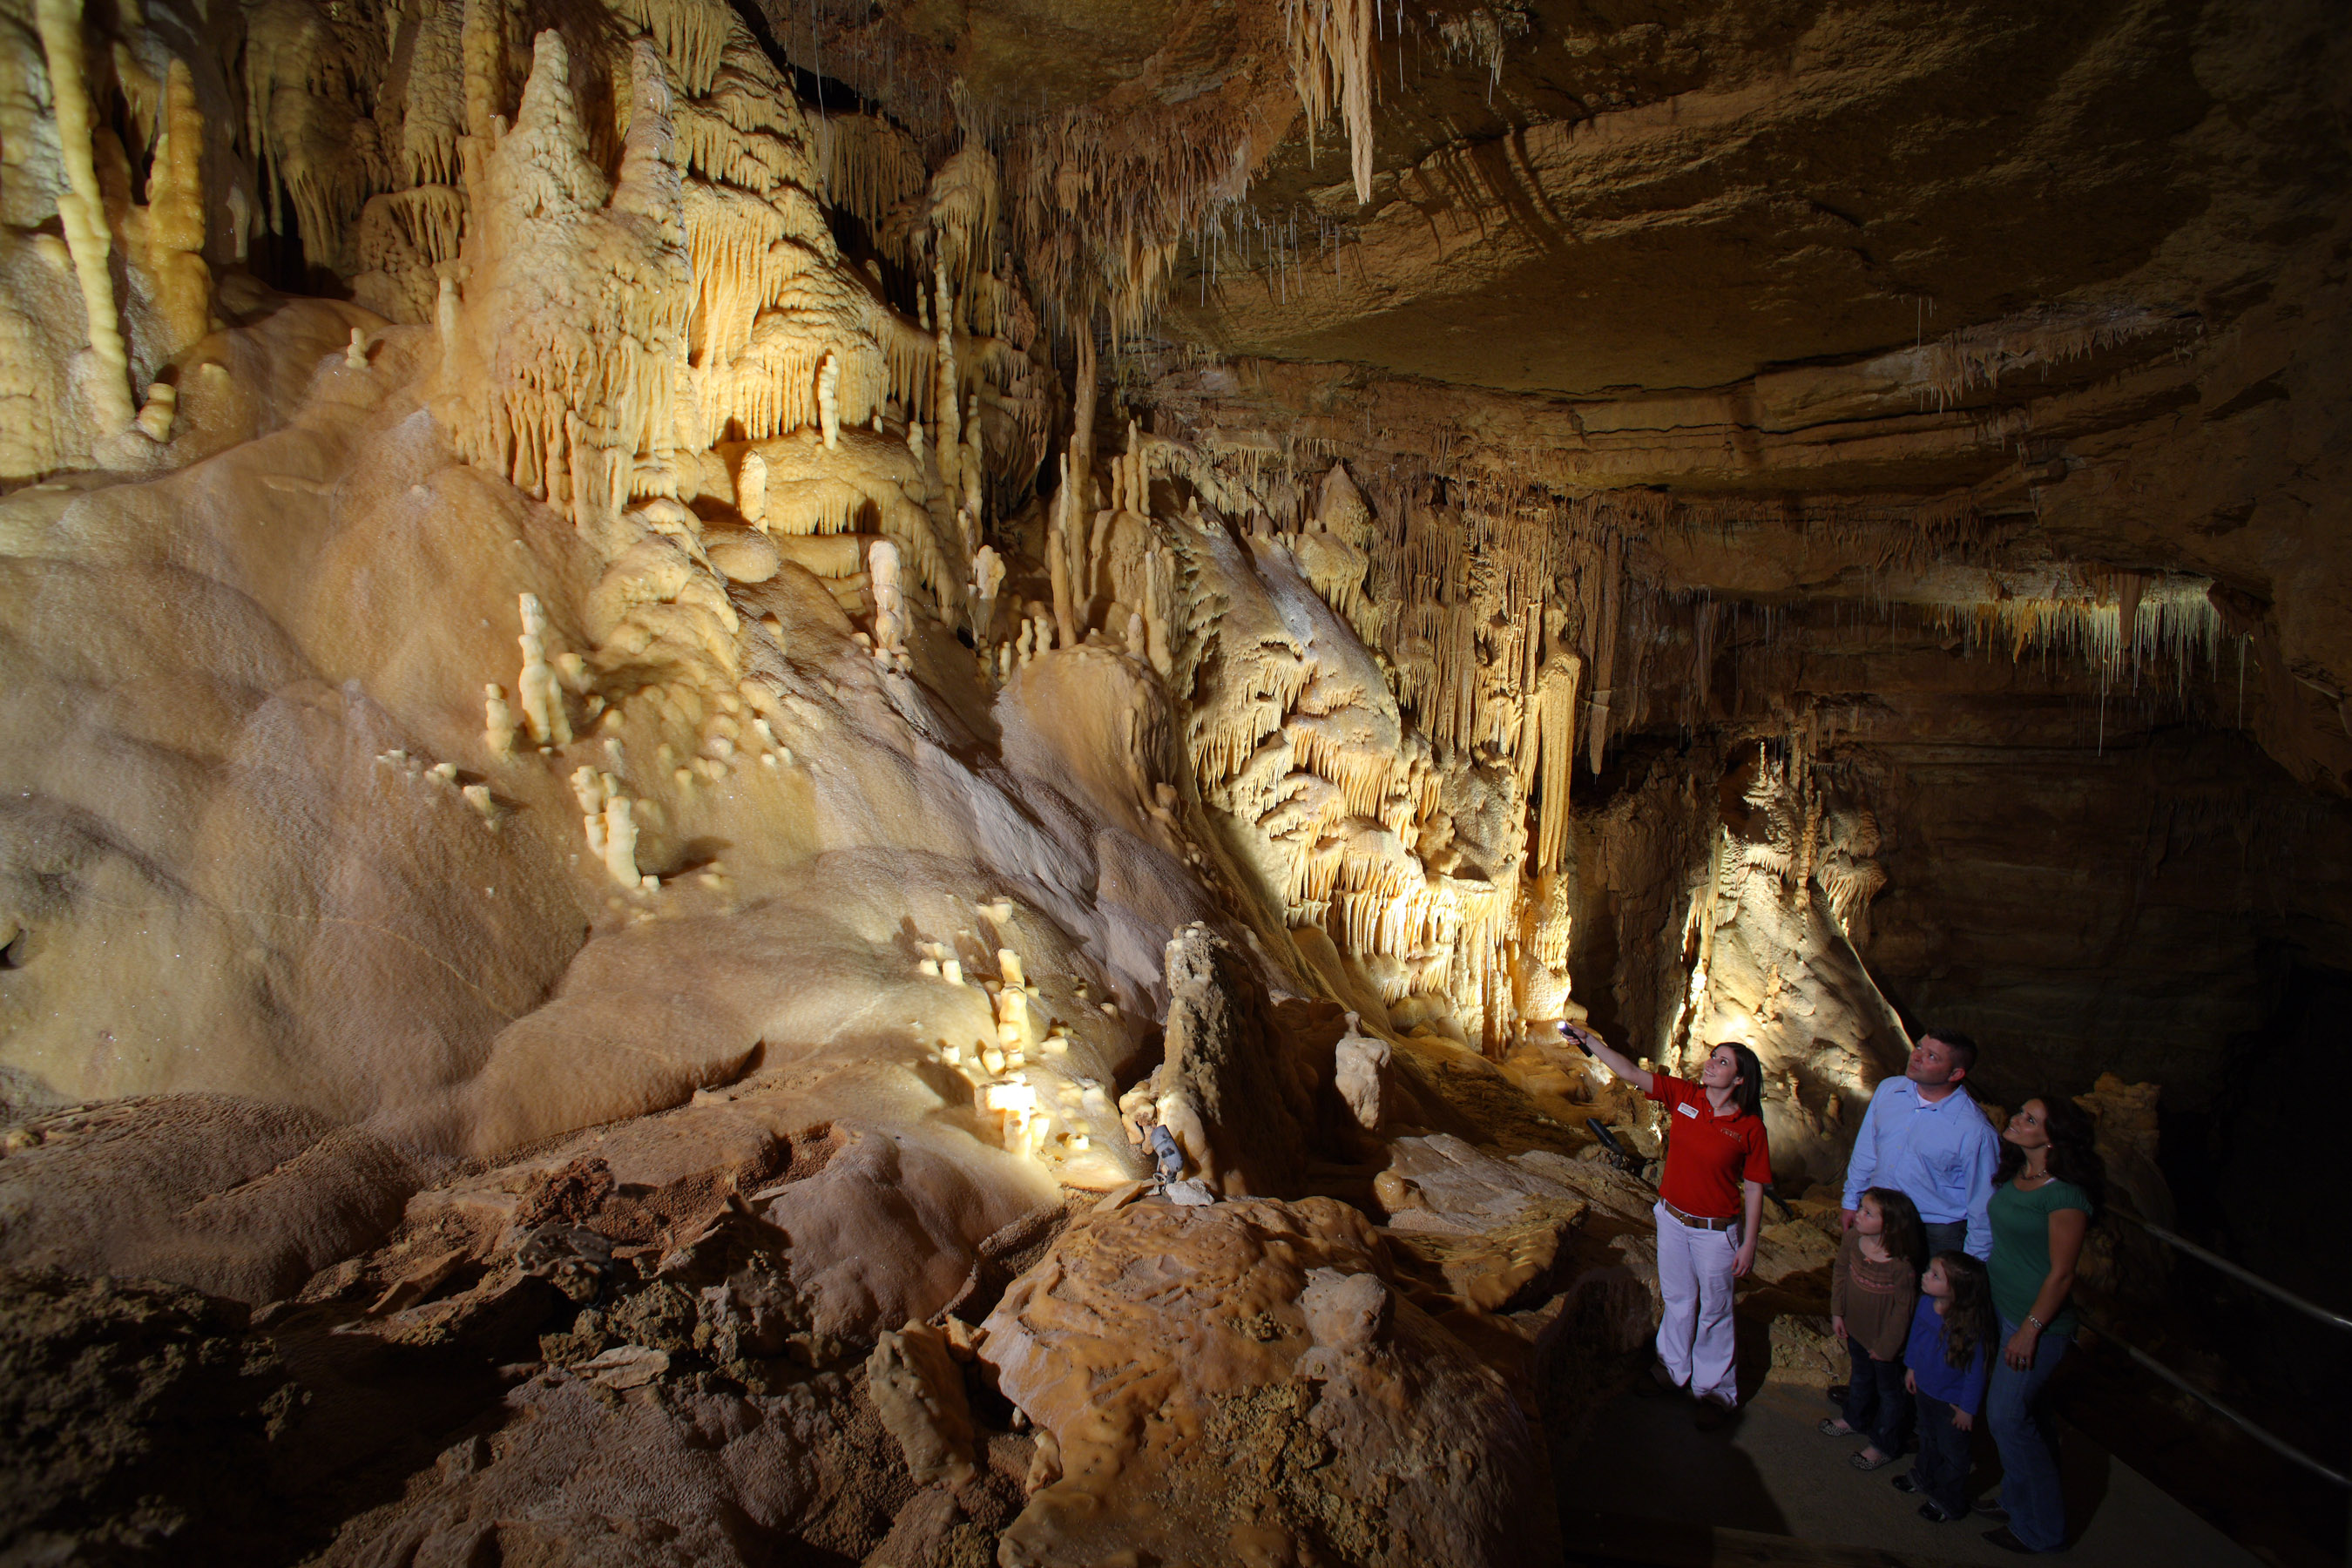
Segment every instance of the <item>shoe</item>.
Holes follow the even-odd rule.
[[[2010,1521],[2010,1512],[1995,1501],[1979,1502],[1974,1505],[1973,1511],[1997,1524],[2006,1526]]]
[[[1917,1484],[1908,1470],[1891,1479],[1891,1484],[1897,1491],[1906,1494],[1916,1494],[1920,1491]]]
[[[1983,1540],[2004,1551],[2020,1554],[2033,1554],[2038,1550],[2029,1546],[2017,1537],[2005,1526],[1984,1533]]]
[[[1849,1458],[1849,1464],[1861,1472],[1874,1472],[1895,1462],[1895,1456],[1881,1453],[1874,1460],[1868,1458],[1869,1449],[1853,1453]]]
[[[1849,1386],[1845,1384],[1831,1384],[1824,1391],[1829,1403],[1842,1407],[1846,1401],[1849,1392]]]
[[[1845,1425],[1840,1417],[1824,1417],[1817,1425],[1816,1430],[1822,1436],[1833,1438],[1844,1438],[1864,1434]]]
[[[1650,1381],[1659,1391],[1669,1394],[1678,1394],[1684,1392],[1684,1385],[1676,1381],[1661,1362],[1654,1360],[1647,1369]]]
[[[1718,1430],[1727,1423],[1733,1412],[1733,1407],[1717,1396],[1706,1395],[1698,1399],[1694,1413],[1694,1425],[1699,1431],[1709,1432]]]
[[[1942,1524],[1957,1521],[1961,1516],[1948,1513],[1934,1501],[1928,1500],[1921,1503],[1917,1510],[1919,1516],[1932,1523]]]

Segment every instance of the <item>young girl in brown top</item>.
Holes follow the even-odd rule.
[[[1912,1199],[1897,1189],[1873,1187],[1863,1195],[1853,1227],[1845,1232],[1832,1271],[1832,1330],[1846,1343],[1853,1363],[1842,1417],[1824,1417],[1818,1429],[1830,1437],[1866,1435],[1870,1442],[1849,1459],[1855,1468],[1870,1472],[1889,1464],[1904,1450],[1913,1403],[1905,1387],[1904,1349],[1911,1328],[1925,1255],[1925,1229]]]

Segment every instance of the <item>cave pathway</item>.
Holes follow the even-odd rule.
[[[1664,1568],[1892,1568],[2020,1562],[1982,1539],[1993,1522],[1979,1517],[1941,1527],[1917,1517],[1916,1500],[1888,1484],[1904,1464],[1865,1475],[1848,1465],[1852,1443],[1823,1439],[1813,1428],[1826,1408],[1819,1388],[1769,1380],[1725,1430],[1696,1432],[1685,1400],[1617,1395],[1554,1447],[1562,1522],[1571,1563],[1653,1563]],[[2062,1467],[2077,1540],[2058,1561],[2075,1568],[2260,1568],[2257,1560],[2075,1426],[2062,1424]],[[1984,1445],[1972,1481],[1979,1496],[1990,1491],[1990,1445]]]

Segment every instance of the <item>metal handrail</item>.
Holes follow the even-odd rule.
[[[2085,1314],[2084,1319],[2103,1338],[2121,1348],[2137,1363],[2178,1389],[2203,1403],[2243,1431],[2280,1455],[2296,1462],[2337,1487],[2352,1489],[2352,1478],[2336,1471],[2266,1430],[2216,1396],[2198,1387],[2122,1337],[2105,1324]]]
[[[2126,1352],[2134,1363],[2204,1405],[2267,1447],[2338,1488],[2352,1491],[2352,1477],[2332,1468],[2264,1429],[2215,1395],[2192,1384],[2100,1322],[2086,1317],[2094,1330]],[[2117,1208],[2111,1211],[2164,1243],[2187,1253],[2236,1280],[2330,1326],[2352,1331],[2352,1320],[2326,1310],[2163,1227]],[[2347,1568],[2352,1568],[2352,1532],[2347,1532]]]
[[[2352,1320],[2315,1304],[2180,1237],[2164,1227],[2116,1207],[2109,1211],[2168,1244],[2192,1256],[2236,1279],[2304,1312],[2324,1323],[2341,1330],[2352,1331]]]

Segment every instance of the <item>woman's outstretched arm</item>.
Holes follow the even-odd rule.
[[[1560,1027],[1571,1043],[1580,1043],[1615,1075],[1630,1082],[1643,1094],[1649,1094],[1654,1087],[1655,1075],[1642,1068],[1630,1058],[1610,1046],[1595,1032],[1586,1027],[1563,1021]]]

